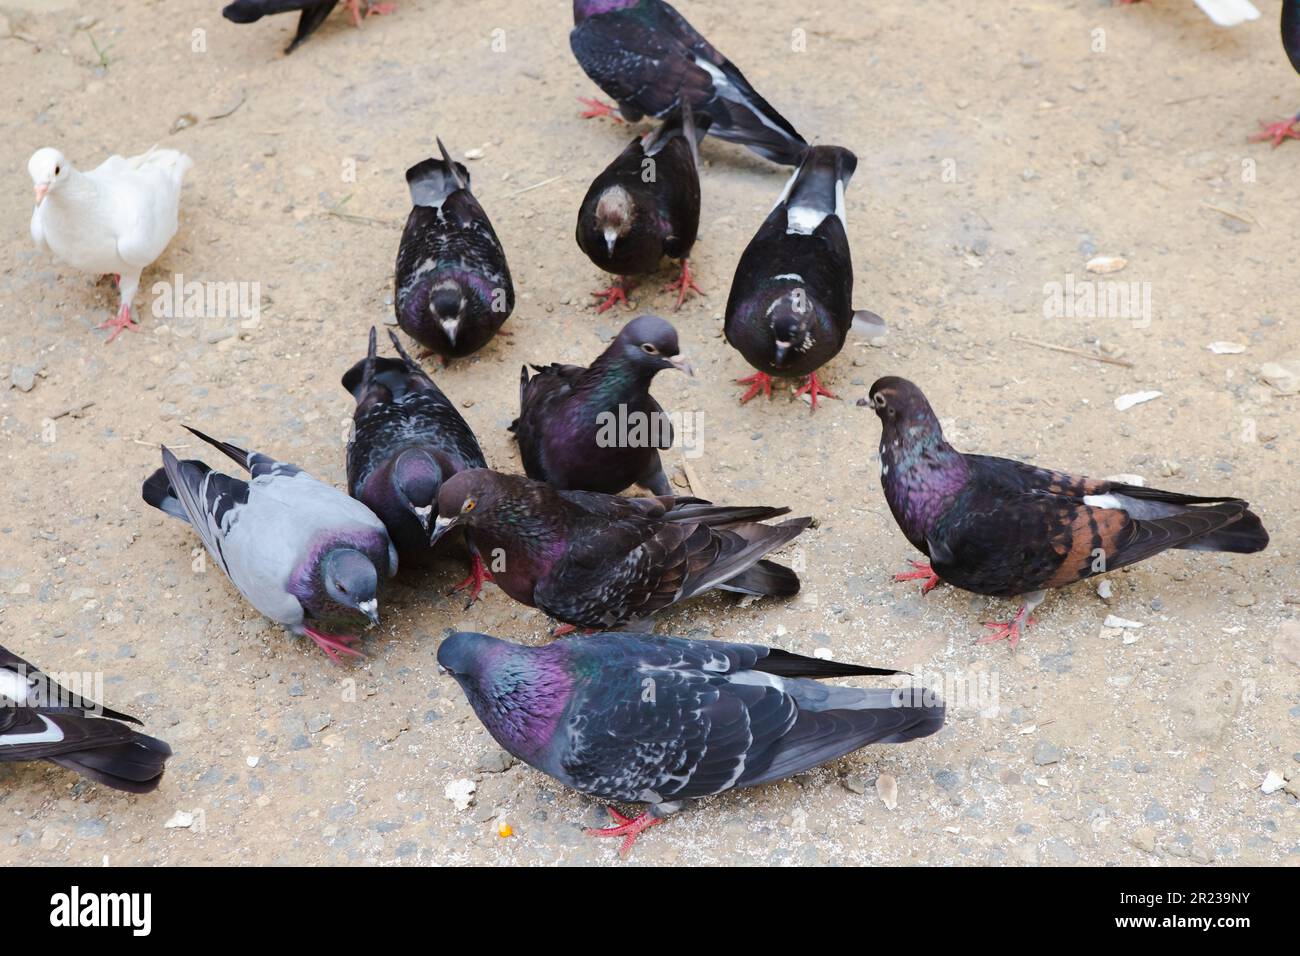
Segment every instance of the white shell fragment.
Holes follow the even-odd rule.
[[[1260,376],[1265,383],[1273,387],[1279,394],[1288,395],[1300,393],[1300,358],[1293,358],[1280,361],[1264,363],[1260,368]]]
[[[1119,397],[1114,400],[1114,405],[1117,410],[1124,411],[1136,405],[1147,402],[1159,397],[1163,394],[1161,391],[1153,390],[1125,394]]]
[[[1135,629],[1145,627],[1143,623],[1125,619],[1112,614],[1107,616],[1102,625],[1108,628],[1129,629]]]
[[[1094,256],[1086,264],[1087,271],[1098,274],[1108,274],[1123,270],[1128,264],[1125,258],[1117,256],[1103,256]]]
[[[1216,341],[1210,343],[1206,348],[1214,354],[1239,354],[1246,351],[1246,346],[1237,343],[1224,341]]]
[[[1277,771],[1270,770],[1261,784],[1259,789],[1266,794],[1271,794],[1283,788],[1285,784],[1284,778]]]
[[[1097,585],[1097,595],[1103,600],[1109,601],[1112,596],[1113,590],[1111,581],[1108,579],[1101,579]]]
[[[185,811],[176,811],[164,824],[164,828],[168,829],[185,828],[191,827],[195,818],[192,813]]]
[[[887,809],[892,811],[896,808],[898,791],[897,782],[894,776],[887,774],[881,774],[877,777],[875,785],[876,792]]]
[[[462,811],[468,808],[473,801],[476,785],[474,781],[466,778],[461,778],[449,782],[444,789],[444,796],[453,802],[456,809]]]

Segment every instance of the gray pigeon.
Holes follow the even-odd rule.
[[[479,633],[452,633],[437,650],[438,665],[458,681],[474,711],[498,744],[518,758],[575,790],[608,800],[651,804],[638,818],[628,818],[609,808],[616,826],[587,833],[622,838],[625,856],[639,833],[680,809],[685,801],[783,779],[831,761],[872,743],[903,743],[938,732],[944,723],[945,707],[933,692],[916,687],[870,689],[821,685],[818,679],[900,673],[798,655],[763,646],[620,632],[575,636],[540,647],[518,645]]]
[[[168,448],[162,447],[163,466],[146,480],[141,493],[145,502],[189,524],[198,532],[212,558],[250,604],[266,616],[297,634],[306,634],[336,663],[340,653],[361,656],[351,646],[361,628],[378,622],[378,592],[381,579],[396,574],[398,557],[383,523],[368,507],[338,490],[315,479],[293,465],[214,439],[190,427],[193,435],[213,445],[249,471],[252,480],[246,481],[215,471],[201,461],[178,460]]]

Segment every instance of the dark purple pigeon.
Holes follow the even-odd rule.
[[[936,733],[944,725],[944,702],[922,688],[863,688],[822,685],[819,679],[896,674],[901,672],[800,656],[769,647],[621,632],[574,636],[540,647],[516,645],[481,633],[452,633],[438,649],[438,665],[459,683],[475,712],[499,745],[521,760],[580,792],[610,801],[651,804],[635,819],[608,808],[616,825],[586,832],[591,835],[623,838],[621,853],[626,856],[639,834],[682,808],[685,801],[788,778],[874,743],[903,743]]]

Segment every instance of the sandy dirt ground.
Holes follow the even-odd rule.
[[[732,145],[705,141],[701,233],[692,263],[705,294],[673,316],[698,377],[660,375],[655,395],[701,428],[693,490],[721,502],[783,504],[820,522],[784,555],[804,569],[804,594],[787,604],[707,597],[660,617],[659,632],[744,640],[911,671],[949,696],[950,721],[940,734],[906,747],[869,749],[788,782],[705,801],[641,839],[633,864],[1295,864],[1300,861],[1300,586],[1296,547],[1297,405],[1260,369],[1300,354],[1295,310],[1300,143],[1248,145],[1257,124],[1300,108],[1300,84],[1279,47],[1276,0],[1259,0],[1263,19],[1233,30],[1216,29],[1190,2],[857,2],[682,3],[680,8],[811,141],[849,145],[861,160],[846,200],[858,304],[889,321],[883,347],[853,341],[826,371],[838,396],[814,415],[784,387],[773,400],[737,404],[746,364],[722,339],[722,310],[736,260],[785,182],[785,172]],[[196,536],[140,501],[140,482],[159,464],[158,443],[218,461],[183,431],[182,422],[279,456],[341,486],[351,401],[338,379],[363,354],[368,327],[392,321],[392,267],[408,200],[402,173],[442,138],[468,165],[509,256],[519,300],[505,338],[434,376],[471,422],[495,468],[520,469],[508,432],[523,361],[587,362],[637,312],[670,313],[672,298],[647,282],[627,313],[594,314],[589,293],[603,281],[572,240],[576,208],[590,180],[628,141],[629,127],[578,118],[577,96],[597,93],[568,52],[569,3],[413,0],[355,30],[341,11],[287,59],[293,17],[240,28],[221,19],[218,0],[0,0],[0,76],[10,101],[0,118],[0,216],[10,240],[0,279],[0,415],[5,475],[0,524],[0,625],[4,644],[50,671],[103,673],[105,703],[137,714],[176,750],[159,791],[141,798],[117,794],[47,765],[0,766],[0,863],[576,864],[617,862],[614,845],[581,834],[605,819],[600,805],[501,755],[434,658],[448,627],[542,642],[550,622],[489,586],[471,609],[445,592],[464,572],[454,561],[391,587],[362,664],[342,668],[252,611],[219,573],[192,571]],[[1090,582],[1050,596],[1020,649],[973,644],[1012,604],[891,580],[914,555],[889,515],[878,481],[878,420],[855,402],[881,374],[903,374],[925,387],[956,446],[1099,476],[1128,473],[1181,491],[1249,498],[1274,538],[1262,556],[1171,553],[1113,575],[1109,601]],[[54,144],[82,168],[159,143],[193,156],[178,236],[141,284],[142,331],[109,344],[92,328],[116,307],[114,289],[38,255],[28,237],[30,152]],[[154,315],[153,282],[257,282],[260,317]],[[1045,315],[1052,283],[1136,282],[1150,313]],[[458,810],[445,788],[474,782],[474,803]],[[1122,272],[1089,274],[1095,256],[1126,258]],[[1115,398],[1149,389],[1160,397],[1122,412]],[[1131,363],[1111,364],[1022,342],[1023,338]],[[882,774],[898,783],[894,809],[877,792]],[[673,482],[686,490],[682,455],[672,455]],[[1143,625],[1107,629],[1107,614]]]

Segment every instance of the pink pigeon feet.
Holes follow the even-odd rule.
[[[761,391],[770,399],[772,388],[772,377],[760,371],[749,377],[736,380],[736,383],[750,386],[740,400],[741,405],[746,403]]]
[[[1287,138],[1300,140],[1300,113],[1298,115],[1289,119],[1273,123],[1260,122],[1261,132],[1250,137],[1251,142],[1271,141],[1273,148],[1278,147]]]
[[[630,283],[625,280],[621,279],[605,290],[594,291],[590,294],[599,298],[603,297],[604,301],[598,305],[596,310],[597,314],[602,313],[621,301],[624,305],[628,305],[627,293],[630,288]]]
[[[650,827],[663,822],[665,818],[653,816],[649,810],[634,818],[625,816],[611,806],[606,809],[616,825],[605,828],[588,828],[584,831],[588,836],[607,837],[625,837],[619,851],[620,857],[626,859],[636,839],[642,832]]]
[[[387,15],[396,11],[396,3],[377,3],[365,2],[365,18],[374,15]],[[361,9],[363,0],[347,0],[347,6],[355,27],[360,27],[363,16]]]
[[[109,319],[97,326],[96,329],[113,329],[112,333],[105,343],[111,343],[124,329],[134,332],[138,331],[138,327],[131,318],[131,311],[128,305],[123,304],[115,318]]]
[[[807,382],[794,393],[796,398],[806,393],[810,394],[811,410],[815,411],[818,404],[818,396],[823,395],[829,398],[838,399],[835,395],[825,388],[818,380],[814,372],[808,376]]]
[[[975,644],[986,644],[996,642],[1003,639],[1009,639],[1011,650],[1015,650],[1026,628],[1034,623],[1033,618],[1029,616],[1031,608],[1027,605],[1023,605],[1009,622],[985,622],[984,626],[995,632],[978,640]]]
[[[471,567],[469,575],[450,590],[452,594],[462,590],[469,589],[469,604],[471,604],[478,598],[484,583],[492,580],[492,575],[487,569],[478,553],[472,554]]]
[[[909,564],[916,570],[909,572],[900,572],[893,577],[895,582],[911,580],[925,579],[926,583],[922,587],[922,595],[927,594],[940,583],[940,578],[933,570],[929,563],[909,560]]]
[[[358,639],[354,637],[337,637],[323,634],[309,627],[304,627],[304,631],[327,655],[335,664],[343,664],[339,654],[357,657],[364,657],[365,655],[351,647],[351,644]]]
[[[692,290],[703,296],[703,291],[695,283],[689,268],[688,260],[684,259],[681,262],[681,271],[678,279],[666,285],[664,290],[678,290],[678,296],[675,311],[680,310],[687,293]]]
[[[616,115],[617,107],[597,99],[578,97],[578,101],[589,108],[581,114],[581,118],[589,119],[607,116],[619,123],[625,123],[621,116]]]

